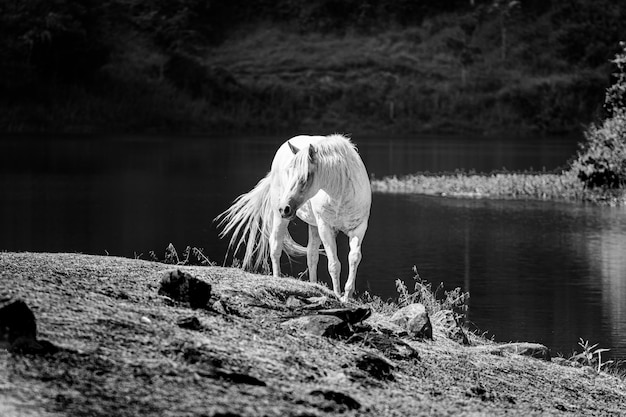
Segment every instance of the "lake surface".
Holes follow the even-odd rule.
[[[469,320],[499,341],[536,341],[569,356],[580,336],[610,349],[614,358],[626,359],[626,210],[565,203],[452,199],[420,196],[375,194],[357,282],[357,291],[369,291],[384,298],[397,296],[394,281],[401,278],[412,289],[413,265],[434,287],[443,281],[446,289],[461,287],[471,293]],[[151,249],[161,257],[170,241],[180,252],[188,245],[202,247],[211,260],[222,263],[227,244],[219,240],[212,220],[240,194],[251,189],[268,170],[275,151],[285,138],[232,137],[228,138],[108,136],[56,136],[36,137],[14,136],[0,139],[0,250],[19,251],[77,252],[147,258]],[[487,138],[422,136],[410,138],[354,138],[370,173],[377,177],[421,171],[494,170],[554,169],[564,164],[575,153],[577,138]],[[303,243],[307,232],[302,224],[293,225],[294,237]],[[347,240],[342,238],[340,251],[346,272]],[[305,269],[304,261],[291,266],[294,275]],[[320,268],[321,277],[328,282],[325,266]]]

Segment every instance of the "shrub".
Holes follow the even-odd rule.
[[[469,293],[463,291],[458,287],[450,291],[445,291],[442,283],[433,291],[432,284],[421,278],[415,266],[414,265],[413,270],[415,274],[414,278],[415,282],[415,290],[411,294],[402,280],[396,280],[396,287],[399,295],[398,300],[398,304],[402,307],[414,303],[422,303],[430,315],[442,310],[451,310],[461,317],[465,316],[468,309]]]
[[[626,42],[621,42],[621,51],[612,62],[616,64],[618,70],[615,74],[616,80],[614,84],[606,90],[605,107],[609,116],[600,124],[592,124],[585,134],[586,141],[582,144],[577,156],[572,165],[572,169],[583,183],[589,188],[617,189],[626,186],[626,108],[625,104],[626,92]]]

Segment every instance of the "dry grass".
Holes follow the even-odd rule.
[[[226,315],[204,310],[193,310],[158,295],[159,279],[172,266],[139,260],[69,254],[0,253],[0,293],[24,299],[37,315],[39,335],[64,349],[48,356],[19,355],[0,350],[0,403],[10,415],[128,416],[145,415],[171,416],[196,415],[286,416],[363,415],[373,416],[502,414],[529,415],[569,413],[617,416],[626,406],[626,384],[620,379],[587,368],[567,367],[506,353],[496,356],[476,347],[464,347],[435,332],[434,342],[406,341],[420,354],[420,359],[394,360],[393,380],[377,380],[354,364],[365,353],[377,353],[368,348],[282,328],[280,323],[295,313],[283,303],[290,296],[333,296],[327,288],[293,279],[254,275],[235,269],[216,267],[180,267],[185,271],[212,284],[214,293],[237,313]],[[182,329],[175,324],[178,318],[196,315],[203,327],[197,331]],[[338,395],[320,396],[319,392],[337,392],[360,403],[359,410],[350,409]],[[488,343],[475,338],[473,343]]]

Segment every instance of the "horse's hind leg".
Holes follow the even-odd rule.
[[[367,227],[367,223],[357,228],[353,233],[349,234],[349,245],[350,249],[348,257],[349,269],[348,278],[345,287],[345,292],[341,301],[345,302],[353,295],[355,288],[356,275],[358,267],[362,258],[361,249],[362,241]]]
[[[307,262],[309,278],[310,282],[317,282],[317,268],[319,257],[319,248],[321,243],[321,239],[318,230],[317,226],[309,225],[308,229],[309,231],[309,237],[307,247]]]
[[[341,297],[340,279],[341,265],[337,255],[336,240],[336,231],[327,225],[322,223],[318,220],[318,231],[328,259],[328,270],[332,280],[333,286],[333,290],[337,297]]]
[[[280,260],[283,249],[283,244],[289,221],[281,218],[279,215],[275,215],[271,233],[269,238],[270,254],[273,276],[280,277],[281,273]]]

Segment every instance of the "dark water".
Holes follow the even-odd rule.
[[[367,290],[384,298],[396,296],[394,282],[398,277],[412,287],[412,265],[416,265],[422,278],[450,289],[459,286],[471,292],[469,320],[499,340],[537,341],[568,355],[575,348],[579,336],[611,349],[614,358],[626,358],[626,210],[547,202],[471,200],[375,194],[356,290]],[[217,239],[213,218],[227,207],[236,196],[252,188],[267,171],[275,150],[284,138],[62,137],[7,137],[0,139],[0,250],[21,251],[63,251],[143,257],[152,249],[161,255],[170,241],[181,251],[187,245],[202,247],[211,259],[221,263],[227,245]],[[553,169],[564,164],[575,151],[577,138],[476,138],[435,136],[414,138],[355,138],[369,171],[377,176],[425,171],[514,169]],[[293,233],[303,242],[304,226],[296,224]],[[303,264],[293,264],[293,275],[305,269]]]

